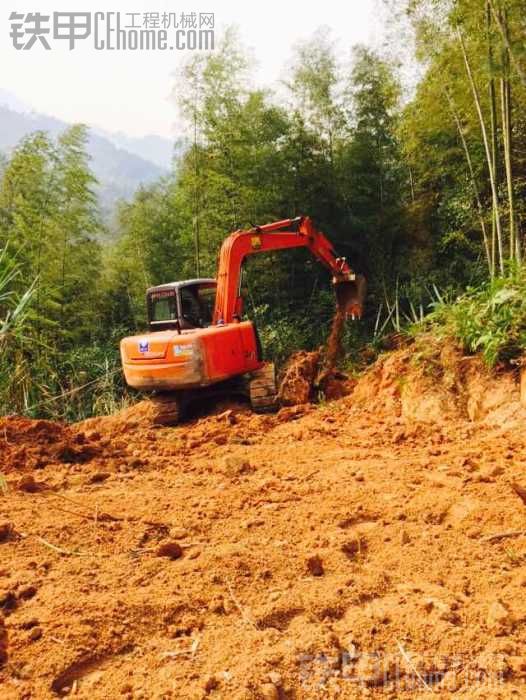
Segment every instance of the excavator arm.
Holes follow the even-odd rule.
[[[215,324],[229,323],[241,317],[242,301],[240,293],[240,284],[242,263],[247,256],[254,254],[287,249],[305,247],[332,273],[332,280],[335,285],[338,307],[349,316],[360,318],[362,314],[365,291],[365,279],[360,275],[356,275],[346,262],[345,258],[337,257],[332,246],[324,234],[316,229],[309,217],[300,217],[293,219],[287,219],[245,231],[236,231],[226,238],[220,251],[217,281],[217,292],[213,320]]]

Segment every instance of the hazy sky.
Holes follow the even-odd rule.
[[[345,56],[353,44],[360,42],[375,44],[379,38],[378,18],[375,12],[378,0],[326,0],[320,3],[309,2],[268,0],[258,3],[234,0],[115,0],[110,5],[92,0],[31,0],[30,4],[6,2],[0,15],[0,87],[14,93],[38,111],[53,115],[68,122],[81,121],[113,131],[121,130],[136,137],[150,133],[171,137],[178,132],[176,108],[170,94],[176,82],[173,74],[181,55],[188,55],[189,51],[95,51],[91,38],[84,40],[71,52],[66,42],[49,39],[51,50],[47,51],[37,43],[28,50],[16,50],[12,45],[9,16],[11,9],[24,13],[32,11],[49,14],[58,11],[142,13],[147,12],[172,13],[215,12],[216,35],[220,35],[226,25],[237,24],[243,43],[252,50],[257,63],[256,80],[262,84],[270,84],[278,80],[296,42],[309,37],[323,24],[331,27],[339,48]],[[123,23],[128,23],[131,18],[123,16]]]

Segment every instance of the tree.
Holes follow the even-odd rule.
[[[340,70],[335,53],[334,42],[329,28],[322,26],[310,40],[299,43],[296,47],[291,79],[287,84],[291,92],[296,111],[301,113],[306,125],[314,131],[321,143],[327,150],[329,160],[332,164],[336,140],[340,137],[345,126],[345,120],[342,97],[342,84]]]
[[[56,178],[60,199],[54,222],[55,236],[57,243],[57,269],[53,270],[54,279],[50,282],[59,286],[59,325],[62,338],[72,345],[91,338],[97,325],[99,294],[98,283],[101,273],[101,260],[100,245],[96,238],[103,232],[94,191],[96,180],[90,170],[86,151],[87,131],[84,125],[75,125],[59,137],[57,147]]]
[[[350,137],[342,152],[341,166],[346,209],[352,235],[359,237],[362,256],[367,255],[371,282],[384,287],[393,285],[402,248],[403,219],[401,201],[402,176],[401,157],[396,135],[399,105],[400,89],[391,67],[370,50],[363,47],[357,47],[354,52],[353,64],[347,88]]]
[[[520,181],[516,169],[520,151],[520,128],[514,124],[523,119],[519,101],[524,101],[524,87],[521,76],[522,49],[516,39],[526,16],[524,5],[513,0],[488,0],[484,4],[474,0],[436,0],[432,3],[421,0],[414,0],[407,5],[413,14],[420,56],[426,61],[427,72],[418,90],[436,85],[441,91],[465,154],[465,166],[472,184],[471,193],[475,201],[483,243],[486,247],[490,274],[505,274],[508,260],[512,263],[522,257],[521,209],[517,195]],[[437,115],[442,113],[439,96],[433,109],[429,104],[419,116],[435,124]],[[457,223],[461,228],[471,224],[471,211],[466,207],[463,221],[459,218]],[[490,226],[492,234],[484,235]]]
[[[15,149],[5,166],[0,183],[0,245],[14,256],[19,274],[12,278],[13,292],[22,297],[27,288],[34,289],[23,336],[9,341],[7,355],[11,358],[13,369],[2,385],[8,399],[20,410],[38,397],[73,381],[72,371],[66,368],[68,356],[96,339],[103,332],[99,322],[101,262],[100,245],[97,238],[102,232],[93,188],[95,184],[85,151],[86,131],[83,126],[74,126],[53,142],[46,134],[38,132],[24,139]]]

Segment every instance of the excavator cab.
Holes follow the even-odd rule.
[[[176,282],[152,287],[147,290],[147,300],[148,322],[150,331],[178,330],[188,330],[198,328],[206,328],[211,325],[215,301],[217,284],[215,280],[206,278]]]

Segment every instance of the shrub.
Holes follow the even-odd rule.
[[[494,366],[500,362],[508,362],[522,355],[526,349],[526,269],[522,268],[515,271],[507,277],[492,280],[477,288],[470,288],[452,304],[439,304],[427,319],[437,327],[441,326],[460,341],[465,351],[474,353],[479,351],[488,366]]]

